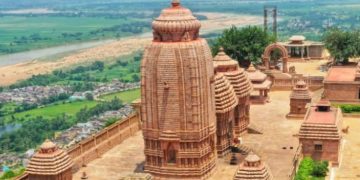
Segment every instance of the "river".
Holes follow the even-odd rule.
[[[80,43],[76,44],[64,45],[53,47],[41,49],[39,49],[23,52],[16,53],[5,55],[1,55],[0,58],[0,67],[11,65],[13,65],[24,62],[30,61],[36,59],[52,56],[58,54],[74,51],[79,50],[85,49],[105,44],[112,42],[116,40],[111,39],[113,40],[104,40],[89,42]]]

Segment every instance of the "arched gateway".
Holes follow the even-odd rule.
[[[282,58],[283,66],[283,71],[284,73],[288,73],[288,69],[287,65],[288,59],[288,52],[286,48],[284,46],[277,43],[273,43],[266,47],[266,48],[263,55],[262,60],[263,58],[263,63],[266,67],[266,69],[270,69],[270,61],[271,53],[272,51],[277,49],[280,50]]]

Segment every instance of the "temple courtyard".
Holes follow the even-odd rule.
[[[263,105],[255,105],[251,106],[251,122],[253,126],[260,130],[263,134],[245,134],[242,138],[243,144],[252,149],[268,164],[276,180],[288,180],[293,168],[293,160],[299,145],[298,140],[295,135],[298,133],[302,120],[294,120],[286,119],[286,115],[289,111],[289,99],[290,91],[276,91],[270,93],[270,103]],[[100,158],[93,161],[86,166],[82,168],[74,175],[74,179],[79,179],[84,171],[90,179],[118,179],[126,175],[136,172],[142,172],[142,167],[145,159],[143,151],[144,147],[142,132],[137,133],[106,153]],[[339,169],[332,170],[337,179],[350,179],[359,178],[360,172],[357,166],[360,162],[360,146],[360,122],[354,118],[344,118],[344,127],[350,126],[349,134],[344,135],[345,142],[343,146],[344,150],[342,155]],[[218,159],[218,165],[216,173],[210,178],[213,180],[224,179],[228,179],[233,176],[238,166],[229,165],[231,155],[222,159]],[[314,101],[320,97],[322,90],[314,92]],[[245,157],[238,156],[239,160]]]

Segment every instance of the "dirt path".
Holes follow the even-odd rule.
[[[35,74],[42,74],[51,72],[56,69],[67,67],[75,64],[97,60],[102,60],[127,55],[142,49],[151,42],[151,34],[147,33],[148,34],[128,38],[85,50],[61,57],[53,61],[48,61],[32,60],[31,62],[21,63],[4,67],[0,67],[0,86],[4,86],[12,84],[19,80],[22,80],[30,77]],[[197,13],[207,16],[209,19],[202,22],[202,33],[206,33],[223,29],[235,25],[239,26],[242,25],[252,25],[261,23],[261,17],[245,15],[228,14],[220,13]]]

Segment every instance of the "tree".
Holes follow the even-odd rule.
[[[132,77],[133,82],[139,82],[140,80],[140,79],[139,75],[135,74],[133,74]]]
[[[323,41],[325,42],[325,46],[329,51],[334,59],[336,63],[341,63],[345,64],[349,62],[350,57],[355,57],[360,55],[360,32],[359,30],[347,31],[341,30],[337,28],[332,28],[325,33],[323,37]]]
[[[104,63],[105,62],[98,61],[94,61],[96,62],[92,63],[91,68],[93,70],[99,70],[101,73],[103,71],[105,66]]]
[[[86,99],[90,101],[93,101],[94,99],[94,97],[92,93],[86,93],[85,96]]]
[[[223,34],[219,38],[215,40],[214,44],[212,47],[212,52],[216,55],[220,47],[223,47],[228,55],[235,59],[239,62],[241,66],[248,66],[250,62],[257,64],[261,62],[261,57],[266,47],[270,44],[275,41],[275,37],[271,36],[260,27],[256,26],[250,26],[243,28],[238,28],[234,26],[229,29],[224,30]]]

